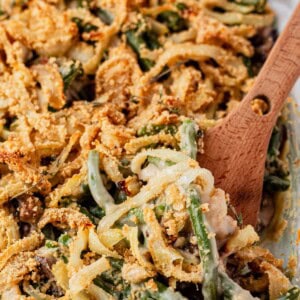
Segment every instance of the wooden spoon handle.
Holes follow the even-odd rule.
[[[244,99],[241,105],[243,109],[250,110],[251,108],[249,105],[254,98],[260,98],[262,97],[268,99],[269,105],[269,113],[264,117],[275,123],[278,115],[289,93],[300,74],[300,5],[299,3],[288,23],[288,24],[276,43],[263,68],[259,74],[252,89]]]

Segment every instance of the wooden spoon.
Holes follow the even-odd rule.
[[[204,139],[204,154],[199,155],[198,159],[201,166],[211,170],[215,178],[215,184],[230,194],[231,201],[237,212],[242,214],[243,223],[256,225],[261,202],[266,156],[271,134],[279,114],[289,93],[300,74],[300,4],[299,4],[284,31],[280,36],[258,76],[252,89],[244,98],[238,107],[233,111],[219,124],[208,130]],[[262,115],[255,113],[251,105],[252,101],[258,98],[268,103],[268,112]]]

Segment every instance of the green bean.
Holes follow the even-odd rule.
[[[221,285],[223,290],[223,296],[224,300],[239,300],[237,299],[250,300],[257,299],[252,296],[249,291],[245,290],[242,288],[228,276],[225,272],[221,271],[220,270],[219,275],[221,281]]]
[[[191,187],[188,192],[188,196],[190,203],[188,210],[195,235],[196,234],[199,251],[200,256],[203,267],[204,279],[203,277],[202,293],[205,300],[213,300],[218,298],[218,252],[216,244],[216,241],[214,237],[209,237],[209,226],[204,215],[201,210],[200,206],[201,202],[200,195],[196,188]]]
[[[95,226],[96,225],[99,223],[99,219],[97,218],[92,214],[90,212],[86,207],[82,206],[79,205],[79,211],[83,214],[87,216],[92,222]]]
[[[243,57],[242,56],[243,62],[247,69],[249,77],[254,77],[254,75],[252,63],[251,58],[244,56]]]
[[[77,62],[72,62],[69,66],[65,67],[65,66],[60,67],[60,72],[63,80],[64,86],[64,91],[66,91],[70,86],[75,79],[83,75],[83,71],[81,63]]]
[[[280,151],[279,149],[281,145],[282,141],[283,130],[283,126],[280,125],[282,124],[277,124],[274,128],[272,134],[268,148],[268,156],[270,157],[274,157],[278,156]]]
[[[173,135],[176,134],[177,130],[177,126],[173,124],[163,125],[165,124],[158,124],[160,125],[153,124],[149,124],[144,126],[138,130],[137,135],[138,137],[143,136],[147,136],[154,135],[160,132],[162,132]]]
[[[140,56],[140,49],[143,45],[147,47],[148,49],[152,50],[156,49],[160,47],[157,36],[154,32],[150,30],[142,32],[143,33],[138,33],[136,29],[132,29],[125,32],[127,42],[136,53],[137,53],[138,57],[138,62],[143,72],[148,71],[154,66],[155,62],[152,60]]]
[[[136,33],[136,30],[131,29],[131,30],[126,31],[125,33],[127,41],[131,48],[138,54],[139,54],[140,47],[144,42],[141,36]]]
[[[181,11],[183,11],[187,9],[188,7],[185,3],[181,2],[180,2],[176,4],[177,9]]]
[[[88,33],[92,31],[96,31],[98,28],[99,27],[88,22],[87,23],[83,23],[83,20],[77,17],[73,17],[72,20],[77,26],[80,33],[86,32]]]
[[[188,29],[187,28],[187,23],[185,19],[180,16],[177,12],[173,11],[163,11],[165,12],[161,12],[157,17],[157,20],[160,22],[165,24],[171,32],[177,32]]]
[[[122,260],[110,258],[109,259],[111,267],[110,269],[97,276],[93,281],[93,283],[101,288],[107,293],[114,297],[113,299],[128,299],[130,295],[131,291],[131,287],[130,284],[123,279],[122,276],[121,270],[124,262]]]
[[[45,247],[51,249],[58,248],[58,246],[56,242],[49,240],[48,239],[45,243]]]
[[[269,192],[280,191],[286,191],[290,186],[290,180],[285,178],[281,178],[278,176],[273,175],[269,175],[264,177],[264,186]]]
[[[58,110],[54,108],[49,105],[48,106],[48,111],[51,112],[57,112]]]
[[[59,243],[65,246],[69,246],[68,245],[71,241],[71,236],[65,233],[65,234],[60,235],[59,239],[58,240]]]
[[[58,236],[58,230],[50,223],[46,225],[42,230],[42,232],[47,240],[56,240]]]
[[[99,154],[96,150],[92,150],[89,152],[88,159],[88,182],[91,193],[95,201],[99,206],[105,210],[106,210],[108,206],[110,206],[114,204],[114,200],[110,194],[109,194],[104,186],[99,170]]]
[[[106,10],[105,10],[100,7],[98,7],[95,11],[95,13],[105,25],[110,25],[112,24],[114,19],[112,15]]]
[[[147,48],[151,50],[153,50],[157,49],[161,47],[160,43],[159,43],[157,34],[152,30],[145,30],[141,35]]]
[[[154,61],[147,58],[144,58],[140,57],[139,59],[138,57],[138,62],[141,68],[141,70],[145,72],[150,70],[155,64],[155,62]]]
[[[180,149],[187,154],[193,159],[196,159],[197,153],[197,148],[196,135],[197,135],[195,127],[195,123],[189,119],[186,119],[182,124],[179,129],[180,135]]]
[[[295,286],[295,287],[292,288],[286,292],[287,293],[278,298],[278,300],[298,300],[300,297],[300,288]]]
[[[158,40],[157,36],[154,32],[150,30],[144,31],[141,33],[137,33],[139,32],[135,29],[131,29],[131,30],[126,31],[125,36],[126,34],[127,41],[128,43],[137,54],[140,54],[140,46],[145,45],[148,49],[152,50],[157,49],[161,46]]]

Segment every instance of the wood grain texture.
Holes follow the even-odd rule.
[[[256,224],[261,201],[266,155],[272,131],[278,116],[289,93],[300,74],[300,4],[299,4],[284,31],[280,36],[261,71],[253,87],[243,100],[237,109],[233,111],[218,125],[207,131],[204,142],[204,154],[198,157],[201,166],[211,170],[215,178],[216,187],[220,187],[230,194],[231,201],[238,212],[242,213],[244,224]],[[252,111],[251,102],[256,97],[263,95],[269,99],[270,109],[266,115],[260,116]]]

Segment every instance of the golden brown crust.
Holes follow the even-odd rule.
[[[1,270],[0,275],[0,291],[2,292],[12,286],[17,284],[22,281],[27,274],[35,270],[38,264],[34,258],[34,252],[21,252],[11,258],[7,263],[5,267]]]
[[[49,208],[47,209],[46,209],[43,215],[39,221],[38,226],[40,228],[42,228],[49,223],[51,223],[56,226],[64,228],[67,226],[73,229],[83,227],[89,227],[93,226],[89,218],[84,215],[76,210],[75,209],[67,208]]]

